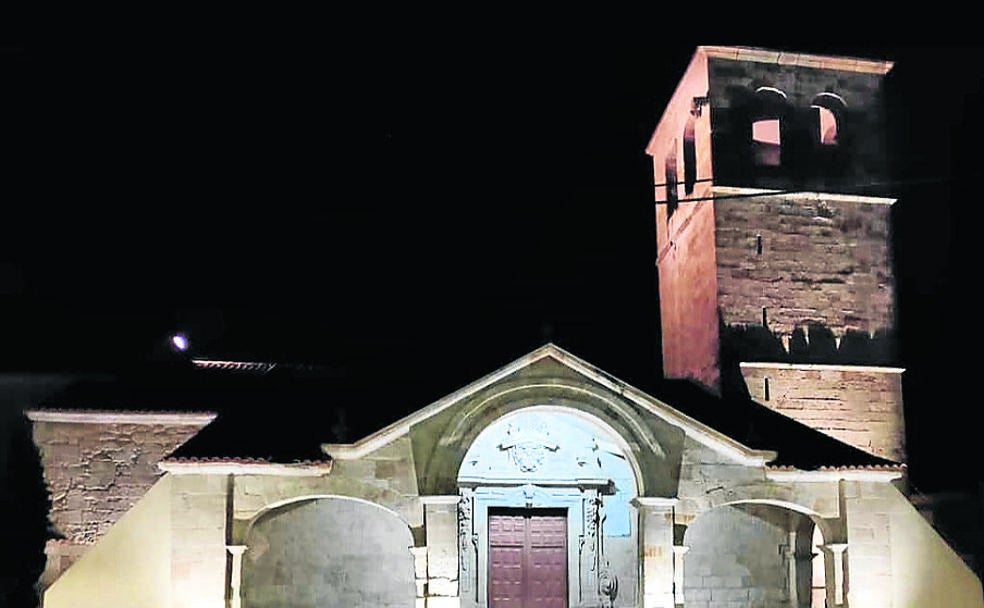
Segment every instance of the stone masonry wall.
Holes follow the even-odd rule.
[[[980,579],[975,574],[900,492],[890,485],[867,482],[843,482],[844,503],[848,532],[847,560],[848,592],[847,605],[880,608],[907,606],[941,606],[965,608],[981,608],[984,604]]]
[[[664,374],[668,377],[694,379],[709,387],[716,387],[718,379],[717,369],[718,335],[713,237],[714,226],[712,203],[700,200],[709,195],[712,173],[710,119],[708,107],[695,111],[694,99],[708,95],[706,57],[699,53],[694,57],[665,111],[646,150],[653,160],[655,190],[657,262],[659,275],[660,307]],[[683,140],[688,123],[693,128],[696,174],[692,192],[688,193],[685,184],[685,157]],[[666,168],[666,157],[674,152],[676,157],[676,187],[671,189],[679,200],[674,213],[669,214]]]
[[[237,475],[234,486],[234,517],[240,521],[248,521],[270,505],[303,496],[331,495],[355,497],[367,500],[393,510],[403,517],[411,527],[418,528],[423,525],[423,512],[418,496],[415,472],[409,438],[401,437],[360,458],[351,460],[339,459],[333,461],[330,475],[324,476],[303,476]]]
[[[411,535],[405,523],[392,513],[361,501],[339,498],[321,498],[274,512],[260,520],[252,529],[248,542],[251,549],[245,553],[243,568],[245,604],[258,607],[372,606],[382,608],[402,608],[414,605],[415,592]]]
[[[781,336],[791,336],[796,329],[814,325],[823,326],[840,338],[850,329],[868,333],[894,329],[894,282],[890,258],[889,205],[824,195],[772,195],[738,198],[718,198],[715,202],[718,295],[721,313],[726,324],[761,325],[765,308],[767,329]],[[762,239],[762,252],[758,253],[757,236]]]
[[[757,505],[747,507],[728,506],[715,509],[699,517],[687,530],[685,540],[689,550],[685,556],[684,581],[685,605],[689,608],[702,608],[732,606],[759,606],[763,608],[791,607],[789,584],[786,574],[788,570],[782,544],[788,543],[787,516],[780,508]]]
[[[769,408],[869,453],[898,462],[905,462],[905,438],[902,403],[901,369],[879,368],[774,364],[756,364],[742,364],[741,368],[751,397]],[[765,379],[769,381],[768,400],[765,394]]]
[[[75,543],[91,544],[140,499],[161,474],[157,467],[158,462],[200,430],[201,424],[168,425],[164,424],[103,424],[36,421],[34,425],[34,439],[41,451],[45,477],[52,499],[51,520],[57,531]]]
[[[50,540],[46,546],[47,564],[42,583],[46,586],[54,581],[70,566],[146,493],[162,474],[156,466],[160,460],[198,432],[211,419],[206,415],[194,415],[190,421],[167,423],[158,415],[148,415],[145,420],[158,420],[152,424],[141,423],[141,414],[127,414],[123,419],[129,422],[78,422],[54,421],[42,413],[28,413],[33,420],[33,438],[40,451],[45,480],[51,495],[52,505],[49,517],[55,531],[65,538]]]
[[[718,387],[718,344],[719,330],[716,301],[715,260],[713,245],[714,220],[712,203],[706,201],[692,204],[692,219],[658,259],[664,376],[670,378],[691,378],[712,389]]]

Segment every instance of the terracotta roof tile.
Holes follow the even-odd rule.
[[[262,458],[236,457],[176,457],[170,456],[163,459],[163,462],[203,464],[243,464],[247,465],[256,464],[278,464],[312,466],[323,466],[332,464],[332,460],[327,455],[324,459],[314,460],[297,460],[290,462],[278,462]]]

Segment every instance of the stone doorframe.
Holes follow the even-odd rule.
[[[573,608],[608,605],[606,594],[617,588],[617,579],[608,567],[603,544],[604,496],[611,493],[611,481],[600,479],[583,479],[573,484],[566,482],[527,484],[474,484],[462,483],[459,488],[458,515],[458,566],[460,608],[488,608],[488,577],[489,567],[488,518],[489,510],[500,507],[564,509],[567,515],[567,527],[568,607]]]

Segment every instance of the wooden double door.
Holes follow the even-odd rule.
[[[567,522],[566,511],[561,509],[489,509],[489,563],[488,592],[489,608],[567,608]]]

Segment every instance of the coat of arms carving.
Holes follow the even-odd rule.
[[[528,426],[521,426],[510,423],[507,429],[505,438],[497,445],[499,449],[507,452],[509,460],[522,472],[534,472],[539,469],[548,453],[556,452],[560,446],[551,440],[545,423],[538,419],[528,420]]]

